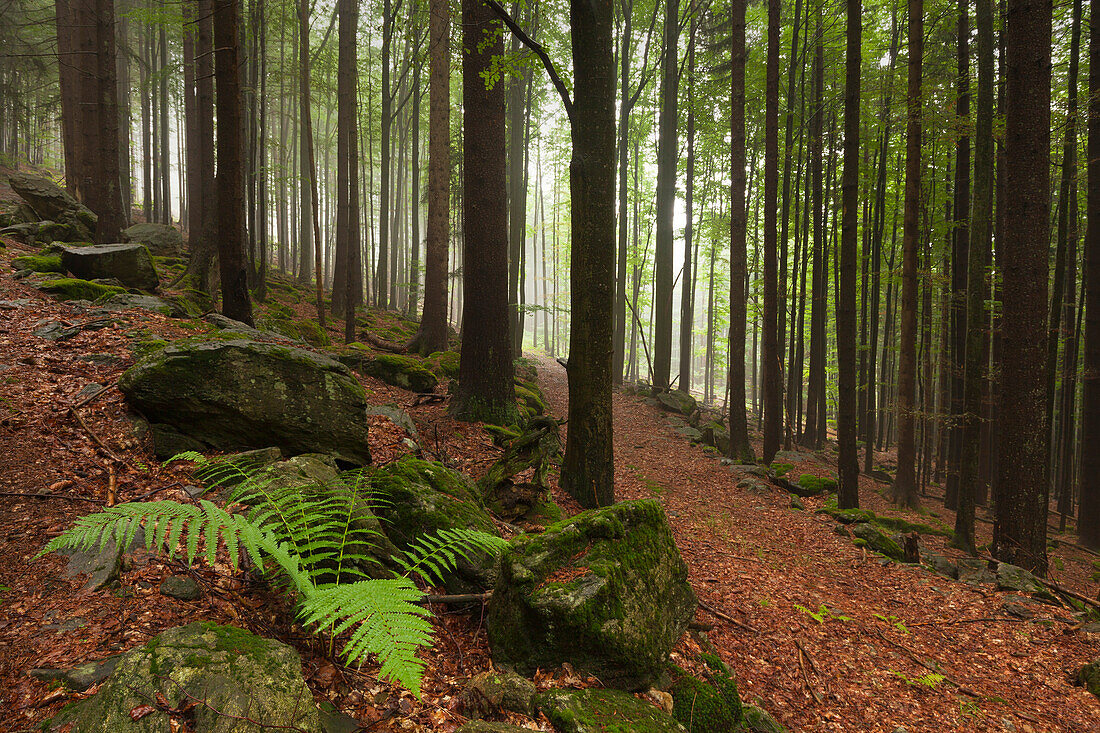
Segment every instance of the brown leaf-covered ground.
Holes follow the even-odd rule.
[[[735,487],[739,476],[673,431],[663,413],[632,396],[615,393],[617,497],[657,497],[665,506],[700,599],[737,621],[733,623],[700,610],[696,621],[714,626],[708,638],[738,674],[743,698],[757,701],[793,731],[993,730],[1094,732],[1100,729],[1100,703],[1069,681],[1073,669],[1100,655],[1100,636],[1072,628],[1067,611],[1052,607],[1034,624],[1011,619],[1000,609],[1005,596],[988,587],[974,588],[915,568],[886,564],[834,533],[832,522],[812,512],[821,502],[807,499],[807,511],[791,511],[786,493],[777,490],[760,495]],[[140,311],[119,314],[110,325],[55,343],[32,335],[41,321],[84,322],[87,318],[8,276],[10,259],[29,250],[7,239],[0,253],[0,300],[30,298],[33,305],[0,312],[0,582],[0,688],[0,731],[31,730],[74,698],[26,675],[32,667],[65,667],[138,646],[167,628],[199,619],[235,624],[292,644],[302,653],[303,669],[317,700],[328,700],[360,720],[366,730],[452,731],[465,720],[456,697],[466,679],[491,666],[481,615],[436,608],[436,646],[424,655],[429,662],[422,701],[377,680],[373,666],[352,670],[326,659],[324,648],[296,625],[284,600],[255,579],[224,567],[191,569],[138,554],[113,591],[86,592],[81,578],[66,578],[59,557],[33,558],[40,548],[79,516],[102,507],[111,492],[119,502],[160,497],[188,501],[189,470],[182,466],[160,467],[143,438],[135,438],[114,381],[133,360],[128,346],[136,335],[185,336],[205,327]],[[449,420],[443,403],[418,404],[415,395],[360,375],[372,403],[396,403],[414,416],[427,454],[477,478],[501,453],[481,426]],[[1060,583],[1094,597],[1090,556],[1062,546],[1051,564]],[[380,417],[372,418],[371,449],[377,464],[406,453],[403,431]],[[112,480],[105,454],[67,409],[90,382],[112,387],[79,411],[89,430],[122,460]],[[553,360],[542,359],[539,376],[554,415],[566,415],[565,373]],[[164,577],[189,573],[201,583],[204,597],[191,603],[164,597],[157,591]],[[564,668],[537,675],[539,687],[594,684]],[[879,484],[866,480],[860,502],[880,513],[892,513]],[[795,466],[792,473],[836,474],[824,457]],[[92,353],[117,355],[119,363],[103,366],[84,359]],[[677,658],[688,658],[698,645],[685,637]],[[514,722],[550,731],[546,722],[514,718]],[[556,497],[570,513],[578,508],[555,488]],[[942,538],[922,538],[945,555]],[[930,678],[928,665],[939,665],[945,678]],[[915,514],[910,519],[934,524],[937,519]],[[308,316],[308,304],[291,305]],[[937,511],[950,527],[950,513]]]

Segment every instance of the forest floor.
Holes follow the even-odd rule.
[[[1007,594],[950,580],[915,567],[886,562],[833,532],[833,521],[813,512],[823,501],[807,498],[805,511],[791,510],[788,495],[777,489],[763,495],[735,487],[740,476],[676,432],[667,415],[634,395],[614,394],[617,499],[656,498],[665,506],[699,598],[735,622],[699,610],[696,621],[715,625],[708,638],[738,675],[743,697],[762,706],[793,731],[1000,731],[1065,731],[1092,733],[1100,729],[1100,702],[1070,682],[1074,669],[1100,656],[1100,636],[1076,628],[1067,611],[1053,606],[1032,623],[1008,616],[1002,608]],[[131,309],[68,340],[49,341],[32,334],[46,320],[80,324],[88,319],[8,275],[10,259],[32,250],[7,239],[0,249],[0,300],[30,299],[30,305],[0,312],[0,731],[30,731],[75,697],[26,675],[31,668],[63,668],[139,646],[167,628],[198,620],[235,624],[294,645],[302,655],[304,673],[318,701],[330,700],[371,731],[452,731],[464,721],[457,696],[466,680],[491,665],[481,617],[436,607],[436,646],[423,654],[428,663],[422,701],[376,679],[377,667],[346,668],[326,659],[324,647],[295,624],[285,600],[246,574],[140,557],[123,570],[118,588],[89,593],[82,578],[66,578],[62,558],[34,556],[49,539],[106,502],[164,498],[191,501],[182,488],[192,481],[185,465],[159,466],[145,441],[135,437],[114,382],[133,361],[129,347],[134,337],[192,335],[206,325]],[[395,403],[414,417],[427,453],[476,479],[501,453],[480,425],[448,419],[444,407],[360,374],[371,403]],[[1052,572],[1060,583],[1091,598],[1097,595],[1090,555],[1063,544],[1052,552]],[[387,463],[405,452],[404,433],[382,417],[372,417],[370,445],[376,464]],[[893,511],[879,483],[864,478],[860,503],[878,513],[951,526],[954,517]],[[567,389],[564,370],[550,358],[540,358],[540,379],[553,415],[566,415]],[[157,592],[164,577],[190,573],[204,591],[197,601],[174,600]],[[562,668],[537,675],[538,686],[589,686],[596,681]],[[791,474],[835,475],[835,458],[824,454],[793,467]],[[79,411],[86,430],[69,408],[91,383],[112,387]],[[122,460],[112,474],[94,440],[99,439]],[[930,550],[951,556],[940,537],[921,537]],[[698,646],[686,637],[676,655],[687,657]],[[554,486],[555,497],[570,513],[578,508]],[[308,294],[290,307],[308,317]],[[551,730],[545,720],[516,722]]]

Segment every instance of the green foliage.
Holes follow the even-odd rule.
[[[938,688],[946,679],[946,675],[938,673],[930,672],[926,674],[911,678],[904,673],[899,671],[892,671],[892,674],[900,679],[908,685],[915,687],[921,687],[934,690]]]
[[[825,604],[820,604],[818,611],[813,611],[808,608],[795,603],[794,608],[805,613],[815,620],[818,624],[824,624],[831,620],[846,622],[853,620],[849,617],[836,613]]]
[[[809,474],[802,474],[798,480],[798,485],[807,490],[817,494],[837,491],[837,480],[829,477],[822,477]]]
[[[415,656],[418,649],[432,643],[428,612],[415,604],[424,596],[413,582],[414,575],[432,583],[472,552],[500,552],[506,543],[499,538],[478,531],[454,529],[420,537],[394,559],[404,572],[389,579],[369,579],[361,568],[374,559],[367,552],[380,535],[361,519],[365,508],[385,500],[372,494],[370,484],[362,472],[347,474],[316,492],[279,484],[272,474],[230,461],[212,464],[200,454],[188,451],[170,459],[195,461],[213,486],[235,485],[229,500],[253,505],[247,515],[231,514],[205,499],[195,506],[166,501],[122,504],[77,520],[73,527],[50,542],[40,554],[67,549],[101,549],[109,540],[127,548],[143,526],[146,548],[173,557],[184,552],[188,565],[201,558],[212,565],[222,547],[235,569],[243,553],[263,572],[274,574],[295,598],[302,623],[319,634],[339,635],[350,631],[341,653],[351,665],[373,655],[380,659],[382,677],[402,684],[419,696],[424,663]]]
[[[880,614],[873,614],[875,618],[877,618],[905,634],[910,633],[904,622],[899,617],[893,616],[887,616]]]

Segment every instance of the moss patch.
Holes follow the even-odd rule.
[[[621,690],[606,689],[562,690],[554,689],[539,695],[538,704],[556,730],[565,733],[587,733],[598,731],[605,733],[677,733],[683,729],[673,718],[657,708]]]
[[[29,270],[34,272],[47,273],[62,273],[65,271],[62,265],[60,255],[27,255],[12,259],[12,266],[18,270]]]
[[[127,292],[125,288],[97,283],[77,278],[62,278],[45,282],[40,285],[39,289],[62,300],[87,300],[94,301],[101,297]]]
[[[673,716],[691,733],[733,733],[741,730],[742,712],[736,682],[723,671],[717,670],[709,672],[710,681],[697,679],[679,667],[671,666],[673,682],[669,690],[673,697]]]

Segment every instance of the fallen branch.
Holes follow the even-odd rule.
[[[448,595],[426,595],[418,602],[423,603],[435,603],[449,605],[457,605],[478,602],[486,602],[492,595],[492,591],[488,591],[483,593]]]
[[[927,626],[939,626],[956,625],[986,622],[997,622],[1024,623],[1046,621],[1068,623],[1074,623],[1065,619],[1051,618],[1039,618],[1037,617],[1028,619],[1007,617],[984,617],[980,618],[949,620],[941,620],[906,624],[907,628],[911,628]]]
[[[80,415],[75,406],[71,406],[68,411],[74,418],[78,424],[92,440],[107,456],[112,461],[116,463],[122,463],[121,459],[112,451],[87,424]]]
[[[943,680],[956,688],[960,692],[966,695],[977,698],[981,696],[978,693],[960,684],[944,673],[942,666],[937,663],[929,662],[919,657],[917,654],[907,647],[890,639],[879,631],[872,632],[885,642],[904,652],[911,660],[920,666],[936,674],[943,676]]]
[[[701,609],[744,630],[748,631],[757,635],[762,634],[759,630],[738,620],[722,611],[716,608],[711,606],[703,601],[699,600],[698,605]]]
[[[818,692],[811,681],[806,666],[807,659],[813,667],[813,662],[797,639],[794,639],[800,668],[805,685],[812,695],[813,699],[820,705],[824,702],[823,698]]]
[[[386,340],[376,336],[368,331],[363,331],[361,335],[363,339],[373,346],[394,353],[407,353],[414,342],[413,341],[403,344]]]
[[[56,494],[52,493],[43,493],[39,494],[33,493],[5,492],[0,492],[0,496],[7,497],[44,499],[54,499],[72,501],[79,501],[100,504],[99,500],[81,496]]]
[[[87,396],[78,402],[70,406],[69,409],[72,410],[78,409],[87,405],[112,388],[117,382],[102,387],[90,395]]]

